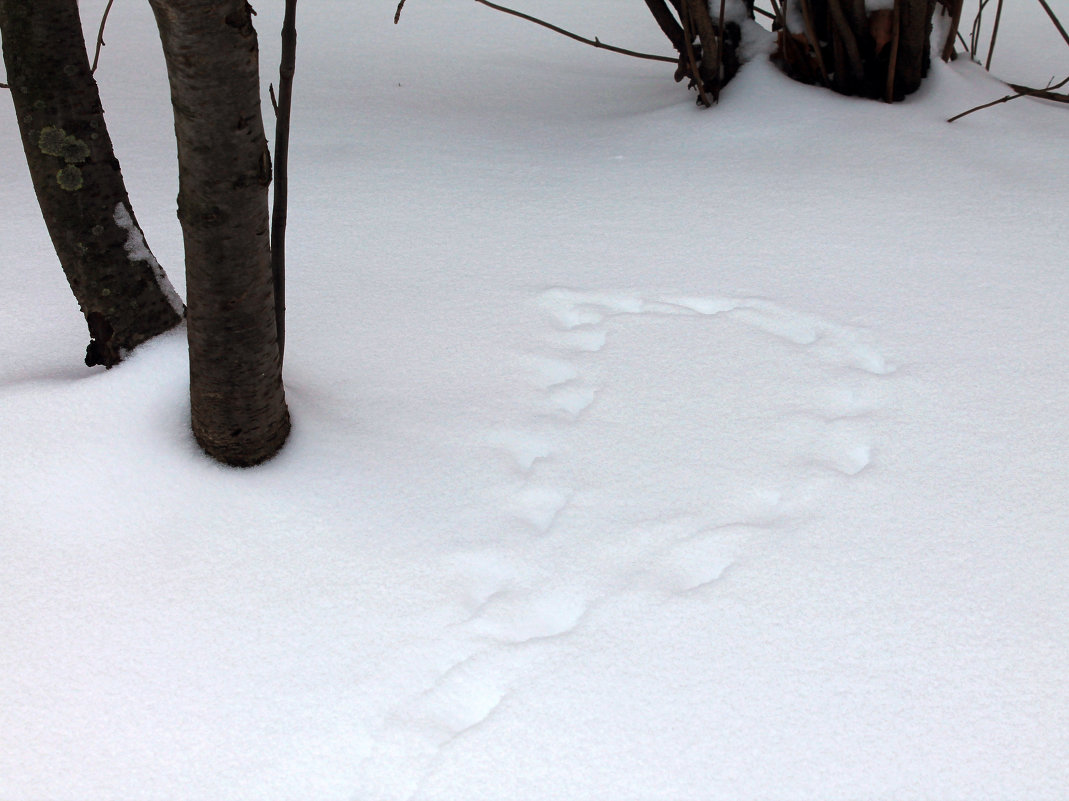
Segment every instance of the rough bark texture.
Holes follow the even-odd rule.
[[[97,86],[91,74],[76,0],[0,0],[0,25],[8,80],[31,178],[50,235],[66,277],[86,319],[91,336],[85,363],[114,366],[129,349],[181,322],[182,304],[145,244],[133,212],[105,124]]]
[[[285,400],[277,342],[267,200],[271,169],[261,114],[257,39],[246,0],[150,0],[159,28],[168,69],[177,138],[180,176],[178,215],[182,225],[186,257],[192,425],[195,438],[209,455],[228,464],[247,466],[269,459],[284,444],[290,425]]]
[[[780,47],[778,55],[786,73],[803,82],[824,84],[843,94],[898,100],[918,89],[930,65],[930,37],[936,0],[896,0],[893,10],[882,9],[868,13],[862,0],[789,0],[786,4],[788,20],[803,20],[789,27],[778,21]]]
[[[720,90],[737,72],[740,66],[738,51],[741,40],[741,29],[736,21],[726,21],[721,31],[719,12],[720,2],[714,2],[715,10],[708,0],[644,0],[658,25],[679,54],[679,62],[675,76],[676,81],[687,79],[690,86],[697,89],[699,105],[710,105],[718,102]],[[743,0],[746,13],[753,18],[753,0]]]

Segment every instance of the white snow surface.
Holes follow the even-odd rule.
[[[35,205],[11,112],[1,113],[0,419],[4,429],[0,486],[0,796],[6,801],[288,799],[1064,799],[1069,782],[1069,303],[1069,116],[1057,104],[1017,99],[947,125],[946,118],[1008,91],[968,60],[936,65],[922,91],[895,107],[792,83],[760,59],[745,66],[712,111],[700,111],[666,66],[599,52],[471,2],[410,0],[395,28],[392,3],[302,3],[291,166],[286,387],[295,427],[285,450],[261,468],[229,470],[202,456],[188,431],[188,358],[182,331],[155,339],[110,372],[81,366],[87,335]],[[126,4],[112,14],[98,80],[134,206],[156,255],[183,292],[172,125],[164,70],[148,4]],[[669,48],[641,2],[541,0],[524,10],[610,43],[663,54]],[[995,72],[1039,84],[1066,70],[1068,49],[1032,4],[1007,4]],[[281,3],[258,7],[265,87],[276,66]],[[81,4],[93,35],[104,0]]]

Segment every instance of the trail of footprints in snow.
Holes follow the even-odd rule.
[[[555,322],[555,330],[546,337],[547,343],[565,356],[539,358],[536,366],[539,386],[546,394],[547,405],[569,422],[576,422],[594,401],[598,388],[587,381],[569,354],[586,355],[599,352],[607,343],[606,320],[623,315],[726,315],[804,349],[810,355],[832,364],[853,368],[874,376],[889,376],[895,369],[878,350],[862,341],[859,330],[801,312],[761,299],[664,295],[648,300],[636,295],[590,292],[556,287],[542,293],[538,301]],[[820,441],[814,444],[813,459],[845,475],[855,475],[871,464],[871,445],[844,423],[872,410],[846,386],[810,412],[826,423]],[[574,494],[570,489],[543,485],[531,480],[515,495],[513,512],[543,534],[549,531]],[[537,461],[554,455],[554,444],[544,436],[523,430],[492,433],[490,442],[510,453],[518,468],[529,478]]]
[[[594,605],[612,590],[588,586],[572,577],[551,575],[534,554],[530,564],[518,564],[513,555],[489,549],[458,555],[454,568],[468,579],[469,617],[459,625],[463,656],[448,662],[430,687],[395,710],[366,766],[393,775],[404,774],[412,778],[405,795],[416,795],[442,748],[492,715],[534,658],[531,648],[542,647],[576,629]],[[537,300],[554,324],[544,338],[553,355],[535,356],[533,381],[551,417],[528,430],[493,431],[487,442],[508,454],[523,483],[510,499],[508,511],[531,529],[533,552],[554,530],[576,493],[572,488],[540,480],[538,465],[561,451],[571,426],[578,423],[597,398],[598,388],[581,367],[608,344],[608,322],[622,315],[725,315],[795,346],[808,356],[875,377],[891,375],[895,369],[877,350],[863,341],[862,331],[761,299],[664,295],[655,297],[553,288],[542,293]],[[753,497],[741,499],[734,510],[713,519],[682,515],[637,526],[626,532],[635,563],[625,579],[626,584],[682,597],[717,582],[729,571],[754,531],[771,528],[799,511],[787,492],[755,489]],[[831,386],[823,403],[803,410],[820,421],[822,433],[812,447],[812,460],[846,477],[858,474],[873,461],[871,444],[853,423],[875,409],[851,385]]]

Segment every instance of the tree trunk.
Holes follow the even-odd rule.
[[[105,123],[97,86],[91,74],[76,0],[0,0],[0,26],[8,80],[32,182],[51,238],[66,277],[86,319],[91,339],[85,358],[86,364],[111,366],[119,362],[126,351],[181,322],[182,303],[146,245],[135,218]]]
[[[246,0],[150,0],[158,25],[166,59],[174,113],[180,175],[178,213],[183,229],[186,258],[192,429],[200,446],[221,462],[245,467],[272,457],[285,441],[290,425],[285,401],[276,331],[267,195],[272,170],[261,115],[257,39]]]
[[[779,58],[785,71],[794,78],[809,83],[821,83],[843,94],[898,100],[918,89],[930,65],[930,37],[936,0],[895,0],[894,7],[868,11],[863,0],[788,0],[785,5],[787,21],[796,20],[792,26],[779,19]]]

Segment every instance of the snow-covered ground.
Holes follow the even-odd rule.
[[[287,799],[1064,799],[1069,782],[1069,251],[1069,110],[1022,99],[946,124],[946,118],[1008,91],[972,63],[936,64],[922,92],[893,108],[791,83],[760,59],[744,67],[715,110],[701,112],[664,65],[599,52],[465,0],[410,0],[396,28],[392,3],[319,0],[302,5],[292,167],[286,384],[295,430],[278,458],[256,470],[228,470],[202,457],[188,432],[187,365],[182,331],[157,339],[111,372],[81,367],[87,334],[38,216],[8,101],[0,117],[0,421],[4,428],[0,482],[0,797],[12,801]],[[183,290],[171,121],[163,63],[147,3],[117,4],[98,76],[115,145],[150,246]],[[1038,85],[1069,73],[1069,51],[1036,2],[1007,7],[993,68],[1001,76]],[[669,47],[638,0],[537,0],[524,9],[612,44],[664,53]],[[275,73],[280,3],[258,7],[265,84]],[[94,28],[104,0],[82,3],[87,28]]]

